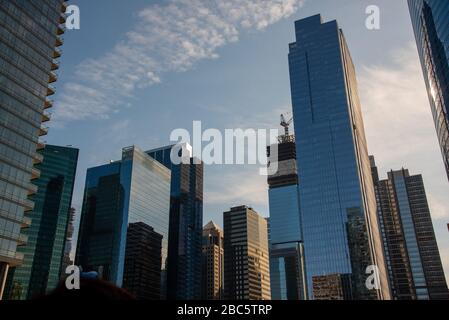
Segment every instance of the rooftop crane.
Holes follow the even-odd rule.
[[[289,127],[293,120],[293,117],[292,117],[287,121],[284,115],[285,114],[281,114],[281,122],[280,124],[283,128],[284,126],[285,133],[285,137],[289,137]]]

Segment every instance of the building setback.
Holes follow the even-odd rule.
[[[102,166],[89,169],[87,173],[76,258],[76,265],[82,267],[83,271],[96,271],[102,279],[115,283],[119,287],[129,284],[129,290],[135,292],[138,298],[145,299],[149,298],[166,299],[166,276],[170,197],[170,170],[137,148],[130,147],[123,149],[122,160]],[[157,269],[160,276],[157,286],[149,275],[142,274],[141,280],[143,288],[136,285],[136,274],[129,276],[133,268],[140,270],[139,268]],[[139,238],[147,243],[151,242],[151,247],[144,248],[135,238]],[[144,256],[136,257],[139,250]],[[155,257],[160,254],[159,260]]]
[[[304,243],[306,282],[309,298],[313,299],[313,279],[319,276],[340,275],[351,275],[353,292],[350,296],[356,299],[390,299],[390,294],[380,232],[376,212],[376,202],[370,168],[360,102],[358,96],[355,70],[344,35],[336,21],[324,22],[319,14],[295,22],[296,42],[290,45],[289,62],[296,145],[297,166],[299,181],[299,208],[301,215],[302,238]],[[380,279],[380,286],[378,290],[369,290],[365,285],[367,278],[366,270],[373,265],[377,266]]]
[[[47,134],[48,129],[42,123],[49,121],[50,117],[46,110],[52,106],[52,101],[47,98],[55,93],[55,89],[50,83],[56,82],[57,76],[54,71],[60,66],[56,60],[62,54],[58,47],[64,43],[61,36],[64,32],[64,28],[66,4],[64,0],[45,1],[31,0],[29,1],[0,1],[0,170],[0,299],[2,298],[9,268],[22,264],[24,256],[17,248],[26,244],[26,236],[21,232],[22,228],[29,227],[31,220],[27,215],[34,209],[34,203],[26,197],[37,193],[37,187],[30,181],[39,178],[40,172],[33,166],[43,160],[37,149],[43,149],[43,145],[38,138]]]
[[[203,228],[203,258],[202,267],[202,300],[223,300],[224,261],[224,231],[211,221]]]
[[[28,240],[27,245],[17,250],[24,255],[24,261],[21,266],[10,269],[7,282],[7,293],[5,297],[11,299],[29,299],[39,295],[43,295],[56,288],[60,280],[61,267],[63,260],[72,198],[79,152],[78,149],[48,145],[38,152],[44,157],[44,162],[35,166],[41,173],[40,177],[33,182],[38,186],[38,192],[29,199],[35,203],[34,210],[29,214],[32,221],[31,227],[23,231]]]
[[[170,217],[168,259],[168,288],[167,297],[171,300],[194,300],[201,299],[202,240],[203,224],[203,163],[191,157],[188,146],[173,145],[145,152],[171,170],[170,207]],[[185,158],[182,164],[173,163],[171,157],[172,151],[176,153],[181,152],[181,158]]]
[[[378,173],[374,158],[371,156],[371,162],[377,200],[379,218],[381,222],[381,226],[393,299],[398,300],[449,299],[449,294],[434,231],[422,177],[418,175],[411,176],[408,170],[404,169],[397,171],[388,172],[388,179],[379,180]]]
[[[271,300],[269,260],[267,221],[251,208],[244,206],[231,208],[229,212],[224,212],[224,231],[225,235],[224,248],[224,296],[226,300]]]
[[[408,0],[408,3],[418,51],[422,67],[423,73],[436,130],[442,153],[447,174],[449,179],[449,26],[449,2],[438,0]]]

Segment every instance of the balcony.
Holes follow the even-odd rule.
[[[53,86],[49,85],[47,89],[47,96],[50,96],[55,94],[56,92],[56,90]]]
[[[59,24],[64,24],[66,21],[66,17],[65,13],[61,13],[59,20]]]
[[[64,41],[63,37],[61,36],[57,36],[55,44],[55,47],[59,47],[63,45]]]
[[[32,220],[28,217],[23,217],[22,221],[21,222],[21,228],[29,228],[31,226]]]
[[[39,130],[39,134],[37,135],[41,136],[39,137],[47,135],[49,130],[49,128],[45,126],[42,125]]]
[[[45,142],[39,141],[37,145],[37,150],[40,151],[38,150],[42,150],[44,149],[46,145]]]
[[[51,67],[51,71],[55,71],[55,70],[59,69],[59,61],[58,63],[55,59],[54,61],[53,59]]]
[[[33,165],[38,164],[43,162],[43,157],[44,159],[43,155],[39,154],[40,153],[35,153],[33,157]],[[34,168],[33,168],[34,170],[38,171],[40,170],[38,170]],[[39,171],[39,175],[40,177],[40,173]]]
[[[66,29],[66,27],[62,24],[61,23],[58,27],[57,31],[57,35],[59,36],[65,33]]]
[[[44,105],[44,110],[52,107],[54,102],[53,100],[47,99],[46,98]]]
[[[28,196],[30,196],[36,194],[38,190],[38,186],[35,185],[30,183],[27,188],[28,190]]]
[[[42,118],[41,122],[44,123],[50,121],[51,115],[52,114],[46,113],[45,112],[42,114]]]
[[[57,48],[56,47],[53,53],[53,58],[56,59],[60,57],[61,57],[62,51],[61,49]]]
[[[35,206],[34,202],[28,199],[25,199],[23,202],[24,207],[24,211],[26,212],[30,212],[30,211],[34,210],[34,206]]]
[[[47,82],[52,83],[53,83],[57,81],[58,77],[57,76],[54,72],[50,72],[49,81]]]
[[[26,244],[28,241],[28,236],[24,235],[25,234],[20,234],[17,240],[17,244],[18,246],[22,246],[26,245]]]

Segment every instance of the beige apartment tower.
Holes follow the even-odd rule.
[[[223,298],[224,264],[224,234],[222,229],[213,222],[211,220],[203,229],[202,262],[202,298],[205,300],[222,300]]]
[[[267,221],[255,211],[251,208],[246,206],[232,207],[230,211],[224,213],[224,231],[225,235],[224,246],[224,297],[228,300],[271,300],[268,237]]]

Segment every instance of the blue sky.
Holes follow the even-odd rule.
[[[289,43],[294,41],[294,21],[320,12],[326,20],[337,19],[346,36],[356,67],[370,153],[375,155],[382,178],[389,169],[409,168],[412,174],[423,173],[439,244],[446,270],[449,275],[449,240],[446,224],[449,220],[449,184],[446,179],[416,51],[406,0],[251,0],[247,1],[173,0],[158,1],[140,0],[121,1],[117,0],[73,0],[81,9],[81,30],[66,31],[50,133],[46,138],[49,144],[72,145],[81,150],[73,205],[80,211],[86,169],[121,157],[121,147],[133,145],[148,149],[168,144],[171,131],[177,128],[191,129],[193,120],[201,120],[204,128],[278,128],[279,114],[291,110],[287,56]],[[266,178],[258,175],[258,166],[206,166],[205,174],[204,224],[211,219],[222,225],[222,212],[235,205],[249,204],[264,215],[268,214]],[[370,31],[365,27],[366,7],[374,4],[380,7],[380,30]]]

